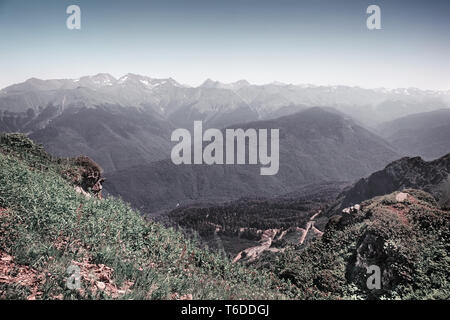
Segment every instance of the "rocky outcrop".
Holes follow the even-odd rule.
[[[105,180],[102,176],[103,171],[101,167],[95,162],[87,156],[81,156],[75,159],[75,163],[80,169],[80,178],[76,187],[77,192],[85,194],[93,193],[97,198],[102,199],[102,185]]]

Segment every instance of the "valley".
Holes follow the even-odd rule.
[[[103,200],[90,190],[91,171],[99,170],[93,162],[79,159],[60,159],[53,157],[22,134],[0,135],[0,239],[2,262],[0,272],[0,297],[27,299],[209,299],[262,299],[448,299],[448,253],[450,212],[442,200],[448,200],[448,194],[433,195],[418,189],[404,189],[365,200],[348,211],[335,211],[351,188],[339,183],[328,183],[308,186],[301,192],[272,199],[245,199],[221,205],[177,208],[159,221],[142,219],[141,214],[119,199],[110,197]],[[69,291],[62,286],[68,262],[81,270],[82,290]],[[382,269],[382,287],[374,291],[366,287],[366,267],[375,264]],[[448,156],[427,165],[443,169]],[[415,181],[423,181],[419,170]],[[80,186],[85,192],[78,192]]]
[[[172,79],[158,79],[132,74],[116,79],[106,73],[77,79],[55,80],[32,79],[0,90],[0,156],[1,166],[0,225],[6,236],[0,238],[2,254],[11,266],[32,275],[31,292],[22,291],[26,297],[43,297],[42,271],[46,268],[61,269],[75,251],[76,265],[86,269],[102,270],[105,280],[94,282],[75,297],[98,294],[99,287],[112,297],[163,298],[225,298],[272,297],[296,299],[353,298],[363,299],[428,298],[448,297],[448,210],[450,201],[449,154],[449,93],[410,89],[372,90],[350,87],[297,86],[278,83],[257,86],[244,81],[226,84],[210,80],[195,88],[182,85]],[[263,176],[248,151],[256,146],[245,134],[262,132],[270,128],[278,131],[277,173]],[[215,143],[228,132],[243,133],[238,146],[245,158],[232,163],[216,157],[227,153],[226,144]],[[31,214],[28,227],[36,244],[31,249],[10,244],[27,236],[18,226],[12,233],[6,228],[23,214]],[[364,267],[376,263],[383,271],[383,290],[371,293],[364,285]],[[188,285],[191,276],[200,281],[225,282],[228,292]],[[10,274],[0,277],[0,295],[8,295],[17,278]],[[183,143],[182,156],[194,156],[189,161],[174,163],[171,155],[176,142]],[[214,147],[209,150],[214,161],[198,161],[213,139],[202,139],[207,132],[214,133]],[[173,282],[161,286],[152,282],[155,276],[160,284],[168,270],[174,270]],[[38,257],[45,257],[44,269],[24,267],[35,264]],[[173,139],[173,132],[183,132],[190,139]],[[41,231],[43,209],[51,208]],[[106,242],[96,243],[99,234],[108,236]],[[68,294],[56,289],[49,298]],[[41,242],[56,253],[42,252]],[[34,206],[35,196],[44,204],[44,208]],[[85,235],[73,231],[78,222]],[[202,129],[199,135],[194,125],[201,121]],[[50,262],[57,252],[57,265]],[[35,191],[24,196],[28,186]],[[54,199],[64,199],[59,208]],[[22,174],[29,178],[14,182]],[[25,200],[25,207],[17,203],[17,199]],[[65,229],[63,239],[56,230]]]

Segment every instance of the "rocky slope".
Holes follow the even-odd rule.
[[[273,270],[281,277],[290,280],[311,298],[335,298],[344,296],[360,299],[450,299],[449,282],[450,258],[448,254],[450,235],[450,212],[442,209],[431,195],[422,191],[407,188],[403,193],[397,192],[362,202],[359,210],[331,218],[322,237],[304,248],[290,248],[281,253]],[[367,283],[374,284],[369,277],[374,273],[367,268],[375,266],[380,269],[379,287],[369,287]]]
[[[414,188],[430,192],[441,203],[447,202],[450,192],[450,182],[449,178],[450,166],[450,154],[441,158],[428,162],[419,157],[410,158],[406,157],[391,163],[382,170],[376,172],[366,178],[361,179],[351,188],[344,192],[343,199],[341,207],[347,207],[376,196],[382,195],[406,188]]]

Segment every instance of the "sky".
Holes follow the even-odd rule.
[[[106,72],[118,77],[131,72],[157,78],[173,78],[181,83],[196,86],[208,78],[228,83],[243,79],[259,85],[276,81],[295,84],[344,85],[377,88],[413,87],[436,90],[450,90],[450,0],[417,1],[413,0],[270,0],[129,0],[125,1],[103,0],[0,0],[0,88],[34,77],[45,79],[72,78]],[[81,30],[69,30],[66,26],[66,8],[74,3],[81,8]],[[376,3],[381,9],[381,30],[370,30],[366,27],[367,7]]]

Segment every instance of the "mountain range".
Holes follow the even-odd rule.
[[[106,191],[121,196],[135,205],[150,211],[198,201],[223,201],[251,195],[273,196],[294,192],[308,184],[335,181],[352,182],[381,169],[392,161],[406,155],[418,155],[427,159],[445,155],[448,150],[450,92],[410,89],[365,89],[356,87],[334,86],[295,85],[276,82],[264,85],[254,85],[244,80],[227,84],[209,79],[197,87],[184,86],[171,78],[159,79],[129,73],[117,79],[106,73],[74,79],[41,80],[33,78],[0,90],[0,132],[23,132],[58,157],[73,157],[82,154],[89,156],[103,167],[107,178]],[[173,129],[182,127],[191,129],[194,120],[203,120],[204,127],[225,128],[280,128],[280,171],[275,177],[261,177],[256,167],[243,165],[229,166],[174,166],[169,159],[172,143],[169,138]]]
[[[351,119],[334,110],[315,107],[292,115],[270,120],[252,122],[234,126],[242,129],[255,128],[280,128],[280,162],[278,175],[272,176],[260,176],[259,166],[249,165],[184,165],[178,166],[172,163],[170,159],[132,167],[111,173],[105,186],[113,195],[119,195],[136,206],[148,210],[152,210],[200,201],[222,201],[245,196],[272,196],[293,192],[307,184],[329,181],[351,181],[380,169],[400,156],[391,146],[378,136],[358,125]]]
[[[106,73],[74,79],[52,80],[32,79],[0,90],[0,132],[19,132],[26,133],[0,135],[0,263],[0,297],[41,298],[45,299],[98,297],[99,290],[111,298],[297,298],[332,298],[383,299],[448,298],[448,240],[450,199],[449,160],[450,93],[414,89],[368,89],[340,86],[293,85],[280,83],[253,85],[244,80],[226,84],[208,79],[197,88],[183,85],[170,78],[158,79],[132,74],[117,79]],[[171,131],[181,127],[191,129],[194,120],[203,120],[205,128],[280,129],[280,161],[278,175],[261,177],[258,165],[174,165],[170,159]],[[87,291],[74,293],[60,287],[68,261],[75,261],[87,275],[89,270],[101,270],[101,275],[86,287]],[[366,267],[374,264],[382,268],[382,290],[372,291],[366,287]],[[166,287],[152,292],[153,283],[166,283],[168,273],[171,278]],[[25,288],[19,287],[23,272],[32,280]],[[59,277],[47,277],[49,270],[58,270]],[[136,212],[116,196],[141,210]],[[185,236],[199,237],[191,243]],[[165,228],[160,222],[179,229]],[[224,283],[225,292],[216,283]]]
[[[107,73],[73,79],[43,80],[32,78],[22,83],[12,85],[0,91],[0,110],[15,113],[24,113],[31,109],[38,112],[50,104],[64,109],[71,106],[93,107],[98,105],[113,104],[126,107],[130,106],[152,110],[179,125],[189,124],[193,117],[200,118],[217,126],[242,122],[242,117],[234,116],[230,118],[230,114],[244,113],[246,121],[267,119],[281,109],[291,109],[293,113],[305,107],[320,106],[332,107],[351,115],[358,121],[367,125],[372,125],[410,114],[450,107],[450,92],[423,90],[414,88],[402,89],[367,89],[356,87],[334,86],[295,85],[276,82],[264,85],[254,85],[245,80],[227,84],[209,79],[196,88],[183,85],[171,78],[159,79],[133,74],[127,74],[117,79]]]

